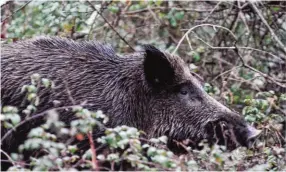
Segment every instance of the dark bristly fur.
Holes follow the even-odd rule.
[[[123,125],[133,126],[145,131],[150,138],[166,134],[170,139],[180,140],[189,139],[196,143],[203,139],[212,140],[215,134],[211,126],[223,121],[232,129],[239,143],[244,146],[248,145],[248,138],[253,136],[243,118],[230,110],[212,98],[205,92],[196,75],[192,75],[186,65],[181,58],[161,51],[150,45],[145,46],[145,53],[136,53],[123,57],[117,55],[111,47],[95,42],[76,42],[67,39],[55,37],[42,37],[4,46],[1,51],[1,96],[2,106],[11,105],[18,107],[22,110],[28,103],[23,101],[26,95],[20,93],[21,87],[30,82],[30,76],[35,73],[39,73],[43,77],[51,79],[55,83],[56,89],[42,89],[39,93],[41,100],[36,113],[53,108],[53,100],[59,100],[61,106],[73,105],[68,91],[77,105],[85,101],[93,105],[89,110],[96,110],[101,109],[110,119],[108,127]],[[1,144],[2,149],[9,153],[15,151],[20,142],[24,140],[27,133],[30,129],[40,124],[43,120],[36,120],[15,131],[12,136]],[[61,120],[68,122],[73,118],[70,114],[62,112],[60,116]],[[2,136],[8,130],[2,130]]]

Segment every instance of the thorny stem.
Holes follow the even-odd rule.
[[[94,143],[92,136],[92,131],[89,131],[87,134],[90,144],[92,156],[92,167],[95,171],[99,171],[98,168],[99,167],[96,159],[97,155],[96,157],[96,151]]]

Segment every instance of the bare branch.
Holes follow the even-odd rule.
[[[180,40],[176,47],[172,53],[173,54],[177,51],[179,47],[188,34],[189,34],[195,29],[199,27],[206,26],[210,26],[214,28],[216,27],[224,29],[230,32],[235,39],[236,39],[236,37],[233,32],[232,33],[229,29],[219,25],[207,24],[199,24],[201,25],[197,25],[189,29],[183,36]]]
[[[277,59],[282,60],[283,57],[280,57],[273,54],[267,51],[262,50],[250,47],[233,46],[229,47],[216,47],[211,45],[207,42],[205,41],[201,38],[196,35],[194,36],[205,44],[212,49],[234,49],[238,48],[239,49],[243,49],[257,51],[263,53],[265,53]]]
[[[285,82],[286,82],[286,80],[284,80],[276,79],[256,69],[252,67],[247,64],[246,63],[242,57],[239,53],[238,46],[237,48],[236,43],[235,41],[235,46],[231,47],[214,47],[209,44],[205,41],[196,35],[196,37],[208,46],[213,49],[231,49],[235,50],[235,51],[239,57],[242,62],[243,66],[255,72],[260,74],[262,76],[270,80],[274,83],[284,88],[286,88],[286,84],[281,84]],[[222,28],[226,30],[237,40],[236,37],[232,31],[227,28],[223,27],[223,26],[208,24],[200,24],[202,25],[198,25],[191,28],[186,32],[179,42],[177,46],[173,52],[173,54],[175,53],[182,42],[186,36],[188,36],[189,33],[192,33],[195,28],[203,26],[210,26]],[[242,48],[246,48],[244,47],[239,47]]]

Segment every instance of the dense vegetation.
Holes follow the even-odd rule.
[[[247,121],[263,131],[260,137],[256,141],[252,149],[240,147],[230,152],[225,150],[224,146],[209,146],[203,142],[204,149],[200,151],[185,147],[189,153],[185,155],[175,155],[166,148],[166,137],[155,138],[148,140],[144,139],[144,133],[136,129],[125,126],[107,129],[104,124],[108,119],[101,111],[93,112],[78,105],[67,107],[61,107],[38,114],[33,114],[41,97],[38,97],[38,88],[43,86],[53,90],[54,85],[52,81],[37,74],[31,76],[31,84],[22,87],[22,92],[26,93],[30,104],[23,112],[19,112],[16,107],[9,106],[1,107],[1,125],[12,130],[31,119],[47,115],[47,120],[45,124],[31,130],[25,143],[19,147],[19,152],[7,156],[9,161],[14,165],[10,170],[29,168],[33,170],[70,170],[75,169],[114,170],[115,168],[145,170],[286,170],[285,146],[286,88],[286,3],[277,1],[262,2],[242,1],[207,1],[189,2],[159,1],[106,1],[102,2],[74,1],[53,2],[43,1],[13,1],[1,2],[1,44],[8,43],[41,35],[56,35],[70,38],[76,40],[89,40],[94,39],[111,44],[120,53],[127,53],[139,49],[142,44],[151,44],[163,50],[180,55],[189,65],[191,70],[202,76],[206,82],[205,89],[212,96],[241,113]],[[95,126],[106,129],[106,135],[96,140],[103,145],[108,145],[104,153],[96,154],[97,145],[91,140],[92,130]],[[67,108],[74,112],[78,118],[71,123],[69,128],[59,120],[57,110]],[[79,157],[80,147],[71,144],[71,140],[89,139],[90,149]],[[22,162],[22,151],[39,149],[46,153],[30,158],[31,162]],[[21,119],[19,113],[29,114],[27,118]],[[99,167],[104,161],[106,166]],[[60,132],[49,132],[55,129]],[[177,143],[183,146],[185,143]]]

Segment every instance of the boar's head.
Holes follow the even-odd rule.
[[[180,57],[164,53],[152,46],[146,45],[145,47],[144,72],[146,80],[152,93],[152,96],[149,101],[150,109],[149,114],[152,114],[152,127],[149,128],[149,132],[153,136],[167,135],[170,140],[183,141],[187,139],[194,146],[202,140],[208,140],[208,142],[222,144],[229,146],[229,148],[240,145],[249,147],[252,139],[259,135],[260,131],[246,123],[242,116],[232,111],[207,94],[204,90],[201,78],[197,75],[191,73],[187,65]]]

